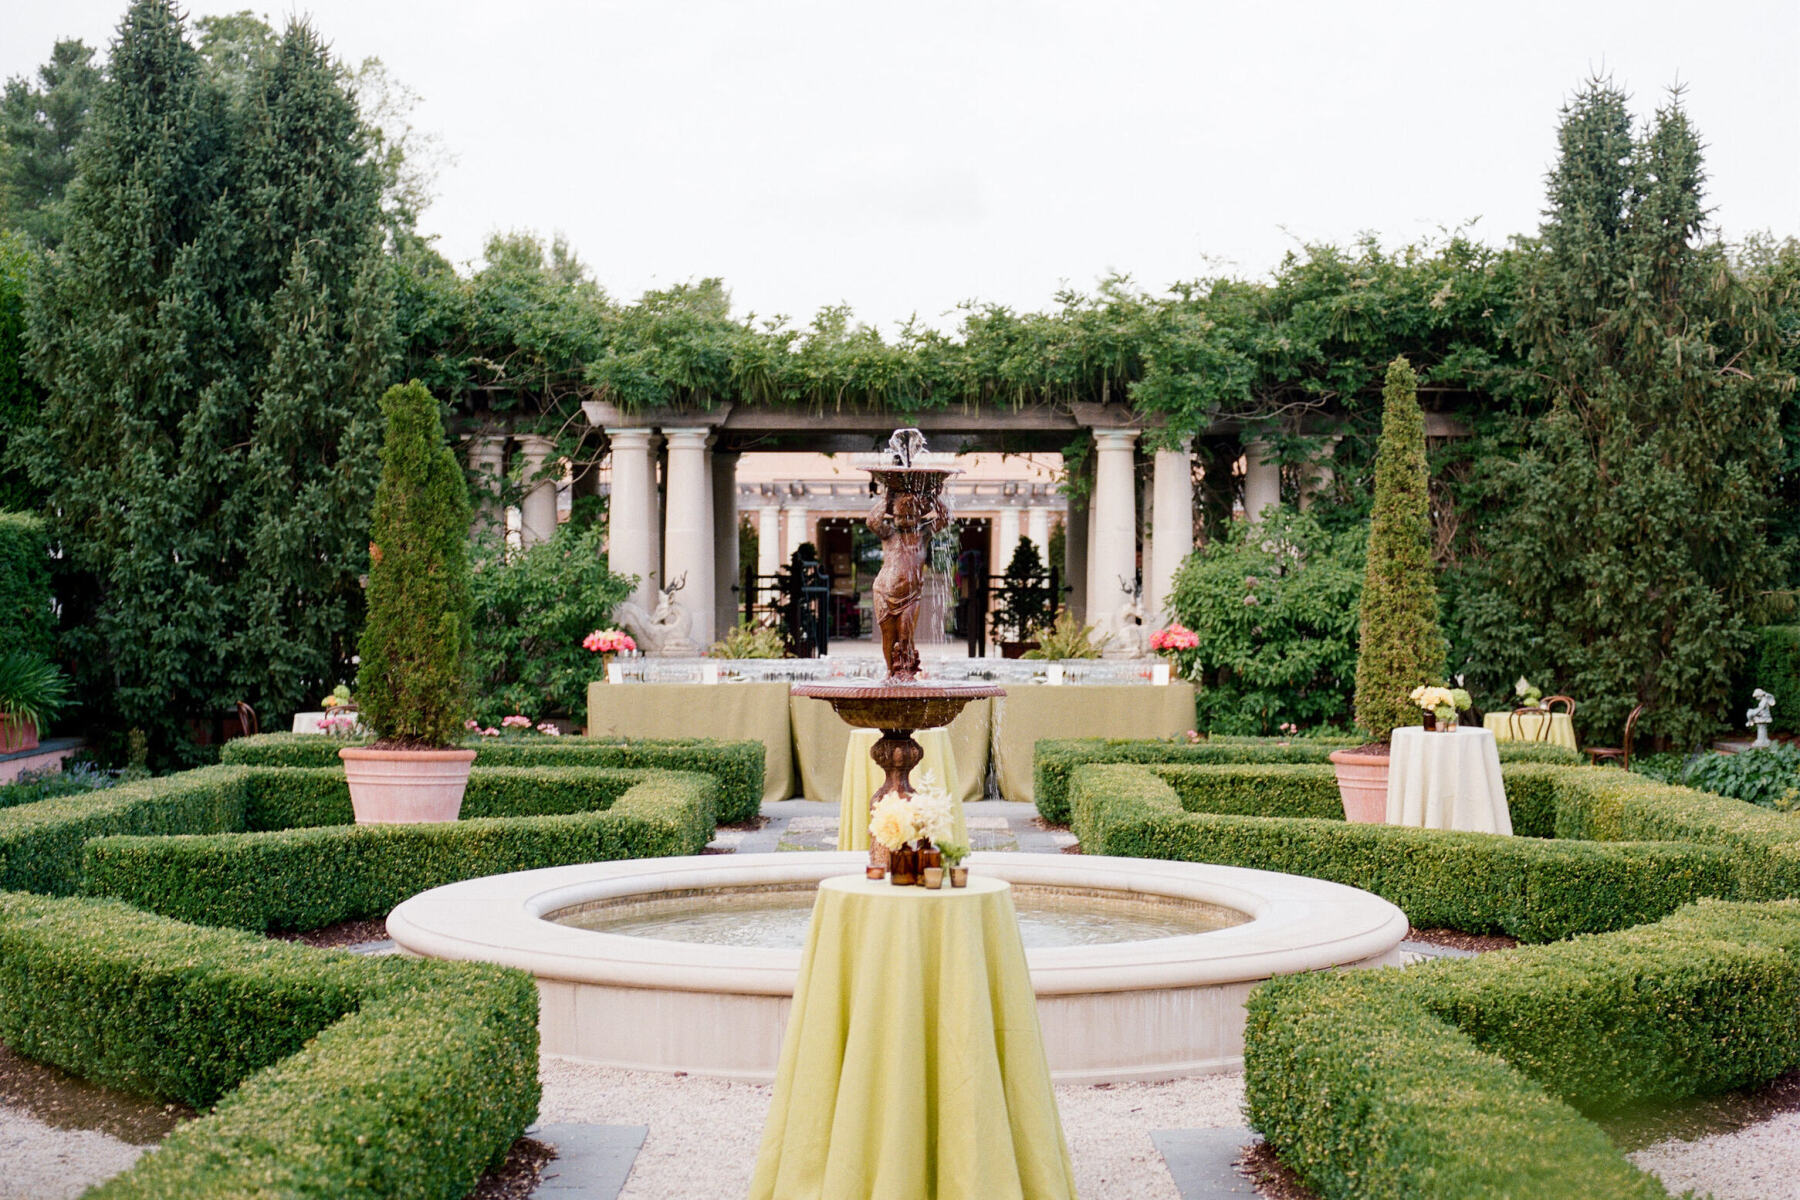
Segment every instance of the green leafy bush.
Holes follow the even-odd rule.
[[[1430,552],[1429,485],[1423,415],[1417,401],[1417,376],[1404,356],[1391,362],[1386,377],[1381,436],[1376,458],[1375,495],[1360,615],[1355,690],[1356,723],[1380,743],[1389,742],[1394,728],[1411,723],[1416,710],[1408,698],[1414,688],[1436,682],[1443,674],[1445,643],[1438,626],[1438,605]]]
[[[47,658],[33,651],[0,652],[0,714],[16,725],[34,725],[41,731],[68,702],[70,686],[67,676]]]
[[[1074,659],[1100,658],[1101,650],[1093,641],[1094,627],[1081,622],[1071,610],[1065,608],[1059,612],[1050,627],[1037,633],[1039,646],[1024,653],[1026,659],[1056,661]]]
[[[50,560],[44,522],[34,515],[0,511],[0,654],[16,652],[46,655],[52,651],[54,638],[53,609],[49,570]]]
[[[420,747],[448,747],[461,741],[467,716],[467,662],[472,639],[468,541],[472,510],[463,474],[445,438],[438,400],[417,381],[388,389],[380,401],[388,427],[381,452],[382,474],[375,501],[367,594],[369,611],[360,642],[361,664],[356,685],[363,719],[383,742]]]
[[[495,726],[506,715],[520,714],[536,718],[580,712],[584,706],[587,685],[595,675],[596,659],[580,643],[591,630],[610,625],[614,607],[629,594],[630,581],[607,570],[602,549],[605,531],[601,526],[581,530],[565,523],[548,542],[510,553],[492,544],[479,553],[470,581],[474,615],[471,659],[476,720]]]
[[[1329,534],[1310,515],[1276,510],[1259,523],[1233,522],[1225,538],[1203,546],[1187,559],[1175,577],[1171,605],[1177,619],[1197,634],[1198,647],[1175,655],[1183,674],[1201,684],[1197,698],[1197,727],[1219,734],[1271,734],[1288,722],[1304,727],[1349,724],[1356,657],[1356,623],[1364,566],[1364,531]]]
[[[262,1196],[462,1196],[536,1116],[536,987],[525,973],[484,965],[365,957],[287,945],[242,933],[188,926],[106,900],[60,900],[0,894],[0,1038],[19,1052],[99,1083],[213,1110],[176,1131],[130,1170],[87,1194],[109,1200]]]
[[[1705,752],[1688,757],[1672,772],[1654,769],[1660,764],[1652,764],[1654,774],[1671,782],[1783,812],[1793,812],[1800,807],[1800,747],[1787,741],[1767,748],[1746,750],[1731,754]]]
[[[1600,1130],[1575,1109],[1599,1113],[1644,1098],[1669,1100],[1761,1082],[1800,1062],[1800,1030],[1791,1017],[1800,997],[1800,904],[1790,901],[1758,905],[1701,902],[1650,926],[1412,969],[1285,976],[1258,989],[1247,1002],[1246,1095],[1251,1121],[1307,1185],[1326,1197],[1500,1196],[1666,1197],[1656,1179],[1632,1168]]]
[[[727,659],[762,659],[783,658],[786,653],[785,643],[779,629],[743,621],[726,633],[724,637],[713,643],[707,652],[709,657]]]
[[[711,837],[717,785],[710,776],[671,772],[609,772],[596,781],[591,771],[490,771],[480,792],[471,780],[471,796],[496,816],[420,825],[343,825],[201,836],[107,837],[87,842],[81,887],[88,894],[114,897],[175,919],[251,930],[316,928],[346,920],[383,916],[408,897],[440,885],[483,876],[576,863],[700,853]],[[334,782],[344,812],[349,806],[341,771]],[[267,771],[264,776],[325,775],[315,771]],[[261,778],[262,787],[290,781]]]
[[[1255,793],[1223,768],[1148,768],[1131,765],[1089,765],[1075,770],[1071,791],[1073,826],[1085,850],[1100,854],[1221,864],[1312,876],[1369,890],[1400,907],[1416,926],[1505,933],[1527,941],[1544,941],[1654,921],[1701,897],[1738,895],[1734,857],[1722,847],[1673,842],[1607,843],[1564,841],[1346,823],[1339,813],[1333,820],[1220,814],[1192,809],[1211,804],[1207,793],[1225,783],[1226,799],[1216,807],[1246,807]],[[1265,777],[1294,771],[1303,782],[1271,807],[1320,805],[1323,777],[1316,767],[1262,767]],[[1158,774],[1185,772],[1186,799]],[[1273,796],[1277,794],[1266,777],[1259,782]]]
[[[481,751],[480,763],[489,767],[571,767],[657,769],[696,772],[713,776],[719,782],[718,819],[723,824],[753,819],[759,812],[763,785],[765,746],[758,740],[722,741],[695,738],[622,741],[566,736],[557,738],[471,739],[461,744]],[[286,767],[340,767],[336,752],[341,745],[366,743],[307,735],[271,734],[228,741],[221,754],[226,764]]]

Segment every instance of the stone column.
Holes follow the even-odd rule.
[[[1136,575],[1137,530],[1134,449],[1140,430],[1096,429],[1093,433],[1098,448],[1096,477],[1090,522],[1088,554],[1087,620],[1094,623],[1112,615],[1130,598],[1129,588]]]
[[[781,542],[781,511],[778,505],[765,505],[759,508],[757,575],[772,577],[778,573],[783,562]],[[770,603],[777,594],[772,584],[763,584],[759,603]]]
[[[610,440],[611,480],[608,520],[608,569],[614,573],[636,576],[638,580],[629,599],[652,609],[655,586],[652,580],[652,550],[657,532],[651,501],[654,495],[654,467],[650,453],[651,430],[644,428],[606,428]]]
[[[1026,515],[1026,534],[1038,549],[1041,558],[1047,570],[1049,562],[1050,520],[1051,512],[1047,507],[1035,506],[1028,509]]]
[[[739,457],[737,453],[715,453],[712,457],[711,489],[715,554],[714,580],[716,600],[715,609],[715,637],[722,637],[737,625],[741,616],[740,605],[743,599],[733,588],[741,579],[739,556],[739,522],[736,474]]]
[[[1191,464],[1187,443],[1184,439],[1176,449],[1158,449],[1154,458],[1151,563],[1146,582],[1145,613],[1147,624],[1161,624],[1165,617],[1164,610],[1172,596],[1172,584],[1178,568],[1192,549],[1193,502]]]
[[[500,494],[504,476],[505,438],[491,435],[475,435],[468,438],[467,452],[473,476],[475,515],[472,530],[474,536],[503,536],[506,528],[506,517]]]
[[[808,513],[804,508],[795,506],[787,508],[786,517],[786,536],[781,555],[781,562],[784,566],[790,560],[802,544],[808,541]]]
[[[999,513],[997,539],[995,543],[995,556],[992,569],[993,574],[1003,574],[1008,568],[1019,543],[1021,529],[1020,512],[1017,507],[1008,506],[1001,509]]]
[[[543,473],[554,447],[552,439],[539,435],[519,435],[522,465],[522,482],[525,490],[521,504],[521,545],[529,547],[547,542],[554,536],[557,526],[557,479]]]
[[[1064,564],[1066,581],[1072,590],[1068,593],[1068,604],[1077,619],[1085,621],[1087,610],[1087,590],[1088,510],[1086,505],[1072,500],[1065,516],[1065,549]]]
[[[1302,511],[1309,510],[1316,499],[1329,492],[1335,482],[1335,452],[1343,437],[1339,435],[1328,438],[1320,458],[1310,465],[1310,477],[1299,495],[1299,506]]]
[[[667,445],[667,507],[663,561],[663,586],[685,578],[685,584],[677,599],[692,617],[691,639],[703,649],[714,640],[713,630],[715,613],[713,512],[709,495],[711,475],[707,445],[711,433],[705,428],[664,428]]]
[[[1244,514],[1252,521],[1260,520],[1265,507],[1279,506],[1281,498],[1279,465],[1270,459],[1271,448],[1266,441],[1249,441],[1244,444],[1245,466],[1244,489]]]

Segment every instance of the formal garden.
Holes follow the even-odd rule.
[[[339,62],[322,32],[242,14],[188,21],[169,0],[134,0],[104,50],[65,40],[0,105],[0,1194],[36,1197],[1202,1197],[1800,1196],[1800,395],[1800,242],[1771,234],[1728,243],[1708,215],[1702,143],[1676,92],[1645,116],[1606,78],[1579,83],[1559,117],[1540,228],[1496,248],[1460,229],[1413,247],[1306,245],[1257,281],[1218,276],[1153,295],[1118,277],[1032,313],[972,303],[948,332],[915,322],[887,335],[836,307],[803,324],[738,315],[720,279],[619,299],[561,241],[503,232],[460,271],[418,229],[430,193],[398,84],[378,61]],[[677,485],[780,429],[784,448],[880,422],[854,484],[875,576],[870,645],[818,655],[789,613],[738,623],[731,581],[756,581],[758,527],[715,473],[703,514]],[[990,656],[918,655],[935,537],[956,522],[936,498],[963,453],[1017,453],[1016,430],[1060,443],[1059,524],[1000,543]],[[673,565],[704,517],[718,603]],[[771,588],[796,607],[810,559],[796,552]],[[670,632],[701,612],[716,637],[683,650]],[[700,937],[605,921],[711,922]]]

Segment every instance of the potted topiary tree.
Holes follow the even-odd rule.
[[[377,735],[372,746],[341,748],[357,823],[453,821],[458,815],[475,751],[458,748],[467,714],[467,663],[471,641],[471,598],[468,548],[471,508],[463,473],[446,441],[438,401],[415,380],[389,389],[380,402],[387,424],[371,533],[367,620],[361,639],[357,693],[363,722]]]
[[[1420,712],[1409,698],[1415,688],[1441,676],[1445,656],[1429,550],[1428,474],[1423,417],[1416,397],[1417,378],[1403,355],[1391,363],[1385,380],[1382,426],[1377,452],[1374,502],[1361,607],[1355,695],[1355,720],[1372,738],[1371,744],[1331,753],[1347,821],[1379,824],[1384,819],[1391,737],[1395,728],[1413,722]]]
[[[1003,600],[992,616],[993,635],[1000,644],[1004,658],[1015,659],[1039,647],[1038,637],[1053,621],[1056,608],[1055,597],[1051,595],[1040,553],[1029,537],[1020,537],[1003,577]]]

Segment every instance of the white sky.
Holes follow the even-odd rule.
[[[1391,246],[1479,217],[1475,231],[1493,243],[1536,227],[1561,102],[1592,69],[1609,70],[1647,115],[1673,80],[1688,84],[1688,109],[1706,141],[1717,225],[1732,239],[1760,229],[1800,235],[1800,4],[1793,0],[1561,0],[1251,3],[713,0],[312,1],[301,8],[347,60],[377,55],[423,98],[415,123],[438,134],[451,155],[423,224],[454,261],[473,259],[490,230],[562,231],[615,297],[709,275],[725,277],[738,309],[805,317],[837,301],[882,324],[913,314],[944,327],[962,299],[1044,309],[1063,284],[1085,288],[1115,269],[1154,289],[1206,274],[1266,275],[1299,240],[1345,241],[1372,230]],[[108,42],[125,0],[0,0],[0,75],[32,72],[61,34]],[[190,15],[241,10],[246,0],[191,0]]]

